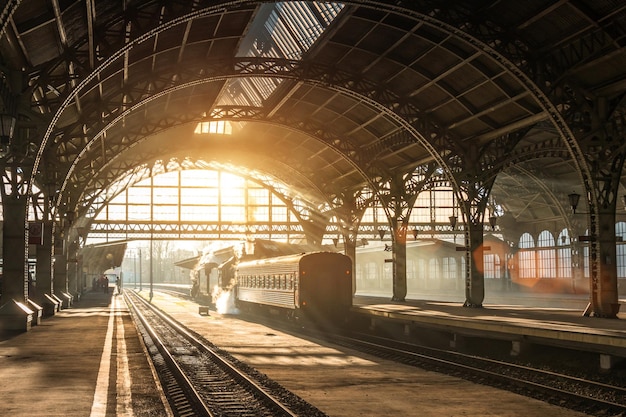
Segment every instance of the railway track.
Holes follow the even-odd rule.
[[[360,332],[339,333],[335,331],[321,332],[315,329],[288,325],[275,319],[265,318],[262,323],[294,333],[396,362],[454,376],[485,385],[493,386],[573,410],[596,416],[612,416],[621,417],[626,416],[626,380],[620,385],[567,374],[556,367],[547,369],[500,360],[443,349],[425,346]],[[241,316],[250,321],[259,321],[257,317]]]
[[[350,336],[336,335],[317,335],[329,342],[380,357],[434,371],[453,375],[479,383],[498,387],[591,415],[604,416],[626,416],[626,387],[569,375],[553,370],[540,369],[504,361],[464,354],[459,352],[426,347],[362,333],[355,333]]]
[[[273,382],[249,369],[196,334],[185,328],[155,308],[148,302],[132,291],[124,291],[126,301],[160,378],[164,391],[174,415],[199,417],[208,416],[253,416],[257,417],[266,416],[276,417],[283,416],[326,416],[318,410]]]
[[[481,384],[493,386],[515,392],[520,394],[591,415],[604,416],[626,416],[626,384],[617,385],[592,380],[588,378],[568,375],[557,368],[539,369],[530,365],[523,365],[501,360],[496,360],[449,350],[428,347],[373,335],[368,333],[354,333],[349,337],[342,334],[335,334],[306,331],[299,327],[286,326],[282,321],[264,319],[262,323],[294,333],[298,333],[331,343],[405,364],[460,377]],[[257,317],[246,317],[252,321],[259,321]]]

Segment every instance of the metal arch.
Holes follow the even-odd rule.
[[[162,154],[170,154],[170,161],[176,159],[178,154],[184,155],[184,151],[176,149],[165,150],[159,150],[152,153],[147,152],[131,161],[122,158],[119,162],[128,162],[125,168],[116,169],[117,172],[127,172],[136,169],[142,169],[142,164],[145,164],[144,160],[159,159],[158,156]],[[102,179],[102,174],[108,175],[109,171],[103,166],[99,168],[99,170],[95,177],[88,181],[105,187],[107,180]],[[301,176],[303,181],[308,183],[311,188],[319,190],[319,195],[323,198],[324,194],[311,180],[299,172],[296,174]],[[85,193],[89,193],[90,187],[86,186],[81,188],[81,194],[74,197],[76,201],[81,200],[81,195],[85,196]],[[283,169],[285,169],[293,171],[293,168],[288,164],[281,162],[279,163],[283,164]],[[279,181],[280,175],[272,174],[268,172],[268,177],[276,178],[275,181]],[[92,194],[91,199],[97,198],[97,192]],[[112,164],[115,159],[110,159],[108,164]],[[115,173],[111,177],[113,182],[115,180]],[[312,205],[309,207],[314,211],[314,206]],[[261,179],[257,178],[257,181],[262,181]],[[117,178],[122,178],[118,174]],[[295,170],[293,175],[296,175]],[[108,180],[110,183],[111,179]]]
[[[384,5],[385,10],[404,14],[408,12],[411,16],[434,26],[439,27],[479,48],[482,52],[487,52],[499,62],[504,62],[509,70],[522,80],[529,90],[533,92],[548,109],[551,117],[559,127],[566,128],[555,109],[551,108],[549,101],[545,99],[536,87],[527,81],[524,74],[515,66],[505,60],[501,54],[490,48],[487,44],[480,42],[452,26],[439,21],[425,14],[419,14],[412,9],[394,6],[384,2],[363,1],[361,2],[348,2],[347,4],[363,5],[373,7]],[[219,5],[191,13],[187,15],[175,18],[150,30],[134,39],[114,54],[99,67],[104,68],[119,57],[134,44],[142,42],[166,29],[175,25],[189,21],[197,17],[214,13],[224,6]],[[565,136],[566,141],[576,160],[580,159],[581,153],[572,139],[567,129],[560,133]],[[71,92],[66,100],[59,110],[63,111],[74,95],[99,71],[95,71],[82,82],[78,89]],[[235,1],[233,5],[257,4],[257,2]],[[587,184],[589,173],[582,170],[586,177],[582,179]],[[49,130],[44,137],[44,147],[50,134]],[[51,125],[58,121],[58,111]],[[38,155],[35,162],[35,166],[39,164],[40,155]],[[445,166],[442,160],[440,165]]]
[[[13,14],[20,4],[22,0],[6,0],[6,2],[0,13],[0,37],[4,35],[6,31],[6,29]]]
[[[566,124],[554,106],[526,76],[522,71],[506,59],[499,52],[465,33],[445,23],[441,22],[430,16],[417,14],[409,9],[395,7],[385,3],[364,1],[362,2],[352,2],[351,4],[360,4],[368,6],[385,5],[385,10],[392,10],[398,12],[408,11],[410,15],[414,16],[427,23],[437,27],[443,28],[449,33],[472,44],[480,50],[487,53],[500,63],[519,79],[526,88],[531,91],[541,104],[545,107],[554,123],[558,126],[567,146],[577,164],[582,164],[581,152]],[[168,27],[191,20],[202,13],[195,12],[188,15],[174,19],[145,33],[140,35],[102,64],[100,68],[105,67],[121,56],[124,50],[129,49],[133,44],[144,41]],[[583,182],[588,188],[590,179],[590,173],[585,165],[579,165],[579,170],[583,178]],[[66,99],[66,103],[71,102],[71,98],[77,93],[74,89]],[[232,2],[236,5],[254,4],[258,2]],[[58,119],[59,112],[57,112],[51,125],[55,124]],[[43,142],[47,142],[50,133],[46,132]],[[40,154],[38,154],[35,165],[39,164]],[[219,5],[214,7],[209,14],[215,12]],[[86,78],[81,85],[85,85],[89,82]],[[64,104],[60,110],[61,111],[67,106]],[[446,165],[440,161],[442,168]],[[435,157],[437,160],[437,153],[433,153]],[[412,134],[416,132],[409,130]],[[207,13],[205,8],[203,13]]]
[[[109,129],[142,105],[177,91],[197,85],[239,77],[256,76],[299,79],[298,71],[292,71],[301,63],[282,59],[274,60],[280,63],[285,72],[275,71],[267,72],[268,68],[276,68],[276,64],[269,67],[259,65],[268,63],[268,59],[257,59],[254,72],[250,70],[250,58],[243,58],[238,61],[248,63],[241,68],[242,73],[236,71],[239,65],[235,65],[234,71],[207,77],[207,68],[203,67],[189,73],[196,78],[200,74],[203,78],[172,85],[171,82],[163,82],[165,89],[149,96],[143,97],[136,103],[129,107],[125,104],[126,110],[117,113],[118,108],[112,108],[108,113],[118,115],[113,119],[104,123],[99,123],[103,118],[94,116],[92,126],[100,125],[99,132],[95,133],[92,139],[88,141],[74,159],[74,164],[81,159],[86,149]],[[351,160],[357,160],[360,152],[356,145],[345,147]],[[336,136],[332,136],[333,141],[326,144],[333,148],[341,151],[339,144],[350,144],[342,139],[335,144]],[[256,112],[260,113],[262,109],[252,108],[240,108],[246,110],[250,114]],[[183,81],[187,79],[186,75],[178,71],[176,79]],[[387,108],[380,108],[380,106],[374,105],[379,110],[383,110],[388,116],[392,116]],[[351,93],[349,94],[357,100],[363,101],[364,97]],[[318,126],[315,130],[323,134],[326,129]],[[228,109],[224,106],[214,110],[213,114],[219,113],[221,109]],[[367,156],[362,156],[360,160],[368,160]],[[343,88],[342,93],[347,93],[350,91]],[[317,80],[306,80],[314,84]],[[231,69],[220,66],[222,70]],[[80,138],[85,137],[81,132]],[[85,122],[90,119],[84,118]],[[370,101],[370,105],[375,103]]]
[[[234,115],[240,118],[234,118],[226,117],[226,114],[222,114],[214,120],[228,120],[251,121],[277,124],[291,130],[302,133],[303,132],[309,135],[315,139],[320,140],[316,135],[320,132],[325,131],[323,127],[310,125],[306,131],[302,130],[307,125],[303,124],[299,124],[297,129],[292,127],[292,124],[283,125],[283,124],[264,120],[259,118],[259,114],[255,108],[251,117],[248,119],[248,112],[241,112],[242,108],[237,107],[233,107]],[[344,155],[348,161],[350,160],[343,149],[341,145],[346,143],[340,140],[336,137],[332,136],[333,139],[328,143],[321,141],[333,149],[339,154]],[[72,172],[80,172],[78,161],[86,158],[75,158],[73,165],[73,169],[69,171],[64,182],[62,189],[65,189],[72,174]],[[197,119],[185,120],[184,123],[212,120],[208,117],[198,115]],[[162,130],[154,130],[149,127],[150,134],[155,134],[170,128],[157,124]],[[113,158],[105,158],[107,162],[99,168],[101,172],[107,165],[112,163]],[[87,147],[86,146],[80,154],[86,154]],[[138,134],[136,135],[146,139],[142,131],[142,135]],[[368,178],[362,173],[364,180]],[[219,109],[225,110],[226,106]],[[147,125],[141,126],[145,129]],[[90,143],[93,143],[97,140],[95,139]],[[133,144],[138,142],[130,141]],[[357,166],[357,171],[360,171]]]
[[[80,82],[77,86],[69,91],[51,119],[49,126],[42,139],[40,151],[37,155],[34,162],[34,171],[36,171],[42,156],[42,151],[46,146],[53,131],[53,127],[57,124],[62,114],[69,106],[82,90],[98,77],[102,72],[116,61],[123,58],[126,53],[134,46],[143,42],[157,35],[161,32],[177,25],[185,23],[195,19],[223,11],[229,4],[234,5],[257,4],[257,1],[240,0],[217,5],[209,6],[204,9],[195,11],[183,16],[174,17],[173,19],[163,23],[156,22],[156,26],[146,32],[140,34],[135,38],[126,43],[104,60],[97,68],[84,78]],[[119,19],[125,16],[118,16]]]
[[[557,108],[543,91],[525,72],[523,68],[519,67],[511,61],[510,51],[508,48],[503,49],[492,46],[488,39],[482,40],[486,37],[479,31],[473,34],[468,33],[455,27],[453,23],[441,21],[437,17],[419,13],[411,9],[399,7],[398,12],[406,13],[444,31],[453,35],[478,49],[509,71],[533,96],[544,110],[557,129],[573,159],[586,189],[590,192],[594,190],[591,172],[585,161],[584,154],[568,124]],[[590,208],[594,215],[598,211],[596,206]],[[501,33],[488,31],[489,36]],[[362,3],[379,3],[366,1]],[[514,42],[515,50],[519,50]],[[467,23],[467,18],[462,20]]]
[[[197,12],[186,16],[184,19],[176,19],[142,35],[127,44],[103,63],[98,69],[81,81],[77,88],[73,89],[68,95],[52,119],[52,121],[42,140],[42,148],[44,148],[52,132],[51,128],[59,120],[60,116],[70,104],[73,98],[78,99],[79,92],[93,80],[97,74],[121,57],[123,52],[131,48],[136,43],[144,41],[159,32],[180,23],[194,19],[202,14]],[[421,136],[410,126],[405,124],[405,128],[415,137],[419,139]],[[41,151],[35,159],[35,165],[38,166],[41,156]],[[437,159],[437,152],[433,149],[429,149],[432,155]],[[428,148],[428,142],[423,139],[422,144]],[[242,4],[248,3],[246,2],[239,2]],[[372,104],[376,105],[375,100]],[[386,107],[384,110],[387,111]]]
[[[74,160],[66,178],[70,177],[71,173],[87,150],[106,130],[113,126],[124,117],[147,102],[151,101],[168,94],[177,89],[182,89],[200,83],[209,82],[224,78],[229,78],[229,74],[219,77],[207,78],[190,82],[175,86],[148,97],[143,98],[140,102],[135,104],[128,108],[105,126],[89,141],[85,145]],[[358,160],[359,153],[358,149],[349,149],[347,156],[344,150],[337,147],[339,145],[348,143],[343,140],[334,140],[329,143],[326,142],[327,145],[345,156],[348,161]],[[367,172],[367,169],[375,169],[375,165],[363,168],[355,164],[355,168],[361,172],[366,180],[370,181],[377,176],[386,176],[380,172]],[[289,71],[285,74],[281,73],[276,73],[268,74],[265,69],[260,69],[257,65],[254,71],[260,71],[258,75],[269,76],[274,76],[282,78],[297,78],[294,71]],[[400,120],[399,116],[395,116],[388,108],[372,100],[367,99],[368,103],[396,120]],[[339,88],[338,91],[353,96],[362,101],[365,99],[347,88]],[[249,63],[250,59],[242,59],[242,61],[247,63],[244,67],[247,71],[244,75],[237,73],[230,75],[241,76],[255,75],[249,71]],[[325,129],[318,127],[315,130],[315,138],[319,132],[323,133]],[[438,152],[435,152],[434,148],[430,148],[434,158],[438,158]],[[281,60],[276,61],[289,63],[293,65],[295,61]],[[267,59],[257,60],[263,64],[267,63]],[[371,183],[375,188],[380,185],[376,183]],[[67,184],[65,182],[61,189],[63,190]],[[415,135],[417,132],[411,127]],[[406,122],[404,127],[408,127]],[[370,158],[360,158],[366,160]],[[325,82],[323,85],[328,86]],[[423,145],[425,141],[420,143]],[[115,112],[108,112],[112,114]]]
[[[561,145],[561,139],[558,137],[529,145],[521,148],[517,148],[510,153],[507,159],[502,162],[502,166],[509,166],[513,167],[516,164],[522,162],[530,161],[537,158],[552,157],[556,157],[565,160],[571,160],[571,156]]]
[[[347,151],[347,155],[345,145],[347,142],[333,136],[325,135],[334,138],[329,142],[325,142],[315,135],[326,131],[322,126],[307,126],[301,123],[298,123],[298,129],[288,127],[292,124],[282,126],[288,129],[299,132],[303,132],[302,128],[309,127],[309,128],[305,133],[316,139],[321,141],[328,146],[333,149],[339,154],[344,155],[348,161],[352,161],[351,157],[354,157],[354,150]],[[247,119],[243,117],[244,113],[240,112],[241,108],[233,108],[238,116],[242,117],[238,119],[234,118],[232,120],[254,121],[258,122],[263,120],[254,117],[259,117],[255,108],[254,110],[253,118]],[[84,158],[76,157],[72,165],[74,167],[67,173],[62,189],[64,189],[67,185],[68,180],[71,176],[73,171],[77,171],[79,167],[78,162]],[[192,118],[185,123],[192,122],[205,121],[210,119],[199,114],[197,119]],[[353,161],[352,164],[356,170],[361,172],[366,181],[367,177]],[[88,145],[81,151],[81,155],[86,154],[87,150],[90,145]],[[93,144],[97,139],[93,139],[89,144]],[[218,120],[229,120],[229,118],[221,118]],[[162,127],[163,131],[169,127]],[[151,132],[152,133],[156,133],[156,130]],[[220,108],[225,110],[225,107]],[[269,121],[265,121],[264,122],[269,123]],[[146,125],[143,126],[145,129]]]

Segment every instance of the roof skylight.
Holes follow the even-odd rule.
[[[259,12],[250,26],[249,32],[243,39],[237,56],[244,57],[255,57],[282,58],[298,60],[305,54],[329,26],[344,7],[343,3],[312,2],[296,1],[292,2],[267,3],[259,6]],[[217,102],[221,105],[242,105],[258,107],[262,105],[283,80],[275,78],[252,77],[243,79],[230,79],[224,93]]]

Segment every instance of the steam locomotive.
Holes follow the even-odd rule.
[[[234,288],[235,304],[241,311],[258,312],[274,315],[282,315],[294,320],[303,319],[321,324],[335,324],[344,321],[352,304],[352,261],[347,255],[331,252],[314,252],[241,262],[235,266],[234,271],[236,284]]]

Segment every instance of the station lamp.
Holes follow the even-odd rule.
[[[0,113],[0,155],[6,155],[9,151],[11,142],[13,138],[16,122],[16,118],[12,115],[5,113]]]
[[[568,197],[572,212],[574,214],[576,213],[576,209],[579,202],[580,196],[581,195],[574,192],[573,192],[569,194],[568,193]]]

